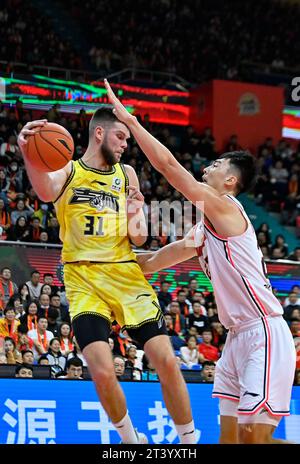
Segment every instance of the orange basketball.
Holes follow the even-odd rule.
[[[47,123],[42,127],[37,129],[37,132],[33,135],[28,136],[27,148],[26,150],[28,159],[34,167],[41,171],[47,172],[59,170],[65,166],[72,158],[74,150],[74,142],[69,132],[63,126],[53,123]]]

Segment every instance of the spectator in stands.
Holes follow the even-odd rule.
[[[27,331],[27,326],[21,324],[18,326],[17,333],[17,339],[16,348],[20,353],[24,350],[32,350],[34,344],[32,339],[27,335],[28,329]]]
[[[26,219],[24,216],[20,216],[17,220],[15,225],[11,225],[8,230],[7,235],[7,239],[11,241],[20,241],[24,242],[28,241],[29,233],[29,227],[27,224]]]
[[[201,377],[202,382],[205,383],[212,383],[214,382],[215,370],[215,363],[211,361],[205,361],[202,366]]]
[[[12,211],[11,216],[11,222],[13,226],[17,223],[17,219],[22,216],[26,218],[25,219],[27,222],[31,217],[34,212],[34,210],[29,206],[26,207],[23,199],[18,199],[16,205],[16,210]]]
[[[126,360],[125,367],[130,367],[134,369],[139,369],[137,370],[142,371],[142,367],[141,356],[139,358],[137,355],[137,348],[135,345],[131,345],[127,348],[126,353]],[[144,354],[143,352],[142,355]]]
[[[58,244],[62,243],[61,242],[59,236],[59,224],[57,218],[53,216],[54,217],[51,217],[49,221],[49,225],[47,228],[48,237],[49,243]]]
[[[22,350],[21,353],[22,359],[22,363],[27,363],[25,364],[33,365],[34,363],[34,358],[33,351],[29,349],[25,349],[27,350]]]
[[[200,151],[201,156],[207,159],[208,160],[212,160],[216,158],[216,155],[214,147],[215,147],[215,139],[212,134],[211,128],[207,127],[204,131],[203,135],[201,136],[199,149]]]
[[[7,364],[8,362],[7,363],[7,358],[5,353],[1,351],[0,354],[0,365]]]
[[[51,291],[50,293],[46,292],[50,295],[52,293],[57,293],[58,289],[59,290],[57,286],[54,285],[54,275],[51,273],[45,273],[43,276],[43,285],[42,290],[44,289],[44,285],[48,285],[51,287]]]
[[[197,345],[197,337],[196,337],[192,335],[188,337],[187,342],[187,346],[184,346],[180,348],[180,354],[183,364],[190,369],[194,366],[199,364],[199,353]]]
[[[114,363],[115,373],[117,377],[118,378],[119,378],[124,375],[125,371],[125,360],[122,356],[118,355],[115,355],[114,358]]]
[[[110,336],[108,339],[108,343],[110,347],[112,354],[114,351],[114,341]]]
[[[189,282],[188,289],[188,293],[187,298],[192,302],[193,297],[198,288],[198,283],[196,279],[195,278],[191,278]]]
[[[220,346],[224,345],[226,340],[227,333],[224,327],[220,322],[218,318],[218,316],[214,315],[210,320],[211,330],[212,328],[213,339],[212,341],[213,345],[218,347],[218,348],[220,352]]]
[[[226,146],[225,148],[225,152],[229,152],[242,150],[242,148],[239,144],[238,141],[238,137],[236,134],[232,134],[234,135],[231,135],[229,141]]]
[[[49,361],[47,357],[47,354],[44,354],[40,356],[38,360],[38,364],[41,365],[49,365]]]
[[[203,339],[202,343],[200,343],[198,348],[199,350],[200,355],[199,359],[202,364],[206,361],[212,361],[216,362],[219,358],[219,354],[218,349],[214,346],[212,345],[213,335],[211,329],[207,328],[205,328],[202,332],[202,339]]]
[[[293,338],[298,337],[300,337],[300,321],[297,319],[290,319],[290,325],[289,323],[290,328]]]
[[[199,302],[195,301],[192,305],[193,312],[189,315],[188,320],[188,326],[189,328],[194,327],[196,327],[198,334],[200,334],[205,326],[207,326],[208,322],[208,318],[207,317],[204,313],[203,308],[205,309]],[[205,312],[206,314],[206,309]]]
[[[27,241],[35,243],[39,243],[41,234],[43,231],[43,229],[40,224],[40,220],[38,217],[34,216],[32,216],[31,221],[31,223],[29,227],[29,234],[28,239]]]
[[[27,335],[33,340],[34,344],[33,351],[36,362],[41,354],[47,353],[49,346],[50,341],[54,338],[53,333],[47,330],[48,324],[47,320],[43,315],[38,317],[37,329],[30,330]]]
[[[12,306],[15,310],[16,314],[16,319],[19,320],[20,320],[21,316],[25,314],[25,311],[18,294],[16,294],[11,297],[10,298],[7,304],[7,307],[11,308]]]
[[[172,296],[170,292],[169,294],[169,290],[170,284],[166,281],[162,281],[160,284],[160,291],[158,294],[158,298],[162,311],[165,312],[167,307],[171,302],[172,300]]]
[[[67,359],[70,359],[76,357],[80,358],[82,362],[84,367],[87,367],[87,363],[85,358],[84,357],[76,340],[76,338],[77,337],[73,336],[73,351],[72,351],[68,354]]]
[[[48,351],[46,355],[49,362],[50,367],[51,365],[51,370],[53,375],[57,374],[57,373],[65,370],[67,360],[65,356],[61,353],[60,348],[60,343],[59,338],[55,337],[50,340],[49,347]]]
[[[0,337],[10,337],[16,340],[17,340],[17,329],[20,324],[20,321],[16,319],[16,312],[14,308],[5,307],[4,312],[4,318],[0,319]]]
[[[58,337],[60,342],[61,352],[64,356],[68,356],[69,353],[73,351],[74,347],[73,340],[73,336],[72,329],[70,324],[66,322],[64,322],[60,325],[59,330],[59,332]]]
[[[294,250],[294,251],[290,256],[289,254],[288,259],[294,261],[298,261],[299,263],[300,259],[300,247],[296,247]]]
[[[50,298],[48,294],[42,293],[41,293],[38,300],[39,310],[39,314],[41,314],[45,315],[46,318],[48,318],[48,313],[50,306]]]
[[[33,367],[29,364],[20,364],[20,365],[16,367],[15,376],[15,378],[33,378]]]
[[[6,356],[8,365],[9,364],[13,364],[20,363],[22,362],[22,358],[21,354],[17,351],[16,347],[16,343],[14,339],[14,338],[8,336],[4,338],[4,349]]]
[[[57,321],[59,317],[59,313],[57,309],[58,308],[50,307],[49,306],[47,318],[48,320],[48,325],[47,329],[53,333],[54,337],[59,337],[60,324]]]
[[[152,365],[144,353],[142,360],[143,371],[142,374],[142,380],[147,381],[159,381],[159,378],[157,373],[155,369]]]
[[[284,310],[290,309],[293,307],[298,306],[300,305],[300,294],[295,291],[292,290],[289,294],[287,298],[285,300],[283,304]]]
[[[272,248],[272,253],[271,258],[276,259],[281,258],[279,259],[283,259],[287,258],[288,254],[288,248],[285,242],[285,240],[283,236],[279,234],[279,235],[276,236],[275,242]],[[275,251],[276,249],[276,254],[274,253]]]
[[[172,317],[173,327],[176,333],[180,336],[180,335],[184,335],[186,331],[186,322],[184,317],[180,313],[180,307],[178,302],[177,301],[173,301],[168,307],[168,312],[171,316]]]
[[[45,284],[42,285],[41,290],[41,294],[46,294],[50,297],[52,293],[52,289],[51,285],[45,283]]]
[[[39,298],[42,286],[42,283],[40,283],[40,275],[39,271],[35,270],[34,269],[31,273],[31,278],[30,280],[26,282],[26,284],[28,287],[31,299],[34,300],[38,301],[38,297]]]
[[[46,230],[50,224],[50,220],[53,216],[53,215],[49,209],[49,205],[46,203],[42,203],[41,202],[40,207],[34,214],[34,216],[38,218],[40,222],[40,226],[41,226],[43,230]]]
[[[256,231],[256,235],[257,235],[261,232],[263,232],[265,235],[266,241],[264,242],[268,245],[271,245],[271,231],[269,226],[268,223],[262,223]]]
[[[29,301],[25,307],[25,314],[20,318],[20,322],[21,324],[26,326],[28,331],[35,329],[37,329],[37,323],[39,308],[36,302],[34,301]]]
[[[177,302],[179,303],[180,309],[181,314],[185,317],[188,318],[192,308],[191,305],[190,301],[186,298],[186,294],[184,290],[181,289],[177,291]]]
[[[54,307],[55,308],[59,311],[59,317],[57,322],[66,322],[71,323],[70,317],[69,313],[68,308],[61,304],[60,294],[56,293],[50,296],[50,306]]]
[[[79,358],[74,357],[66,361],[66,374],[67,375],[56,377],[60,379],[77,380],[82,380],[83,366],[82,360]]]
[[[6,173],[5,168],[0,166],[0,199],[3,201],[4,205],[4,206],[8,206],[9,199],[8,198],[8,194],[10,186],[10,183],[7,177],[6,178]],[[1,159],[0,161],[1,163]]]
[[[1,195],[3,191],[3,189],[1,192],[1,168],[0,171],[0,227],[3,229],[2,234],[2,240],[8,239],[7,238],[7,234],[10,228],[11,224],[11,218],[7,208],[5,205],[5,201]]]
[[[0,282],[0,311],[4,310],[10,298],[14,295],[18,293],[18,288],[16,284],[11,279],[12,275],[11,273],[11,269],[8,267],[4,267],[1,269]]]

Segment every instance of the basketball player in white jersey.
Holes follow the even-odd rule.
[[[221,430],[220,443],[280,443],[285,441],[273,439],[272,435],[282,416],[288,415],[295,368],[295,350],[290,330],[282,317],[283,309],[273,293],[267,276],[262,254],[258,246],[255,232],[242,206],[234,196],[249,189],[255,176],[254,159],[244,151],[225,153],[204,170],[203,183],[199,182],[177,162],[169,150],[147,132],[138,122],[135,117],[129,114],[113,93],[107,82],[105,83],[116,117],[127,125],[141,148],[151,163],[169,182],[189,200],[203,211],[203,218],[184,239],[169,245],[156,252],[145,254],[139,258],[139,263],[145,273],[157,271],[198,255],[201,266],[213,284],[220,322],[229,330],[223,354],[217,364],[213,395],[220,398]]]

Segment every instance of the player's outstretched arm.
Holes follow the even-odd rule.
[[[104,82],[108,93],[108,97],[114,108],[114,112],[118,119],[126,124],[129,128],[140,147],[151,163],[168,181],[172,186],[182,193],[185,197],[196,205],[200,209],[204,210],[204,202],[205,204],[205,212],[210,218],[217,214],[230,214],[232,211],[232,205],[227,201],[213,188],[205,184],[197,182],[194,178],[175,158],[169,150],[140,125],[136,117],[130,114],[118,99],[112,90],[106,79]]]
[[[192,238],[192,231],[191,230],[187,236],[184,239],[177,241],[165,246],[158,251],[137,255],[137,261],[141,268],[144,274],[156,272],[162,269],[167,268],[196,256],[196,250]]]
[[[55,200],[59,195],[71,171],[71,161],[63,168],[57,171],[51,172],[42,172],[36,169],[30,162],[30,154],[27,150],[28,137],[33,136],[37,129],[43,126],[47,123],[47,120],[37,120],[28,123],[24,126],[18,137],[18,144],[23,156],[26,170],[27,173],[32,186],[40,199],[45,202],[50,202]]]

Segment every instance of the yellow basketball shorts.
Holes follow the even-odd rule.
[[[83,314],[98,314],[110,322],[116,320],[123,329],[133,329],[141,327],[143,324],[157,321],[161,318],[162,312],[155,293],[150,285],[145,278],[138,264],[134,262],[124,263],[101,263],[79,262],[77,263],[67,263],[64,267],[64,281],[66,290],[66,294],[70,304],[70,314],[72,320]]]

